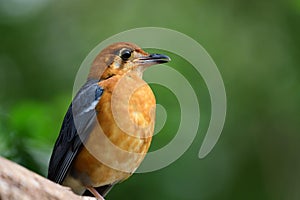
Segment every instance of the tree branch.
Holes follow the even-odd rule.
[[[30,171],[23,167],[4,158],[0,157],[0,199],[7,200],[17,200],[24,199],[29,200],[34,199],[47,200],[51,199],[56,200],[68,199],[77,200],[96,200],[95,198],[89,197],[82,197],[75,194],[68,188],[52,182],[49,180],[37,174]]]

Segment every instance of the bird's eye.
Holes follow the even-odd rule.
[[[122,59],[122,60],[126,61],[127,60],[131,57],[132,51],[131,51],[127,49],[122,51],[120,56]]]

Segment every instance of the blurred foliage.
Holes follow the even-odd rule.
[[[9,115],[0,115],[1,120],[0,135],[2,143],[0,147],[1,155],[17,162],[34,171],[43,175],[46,175],[47,165],[49,158],[49,150],[53,145],[60,127],[61,122],[63,119],[63,112],[67,107],[65,99],[68,98],[59,98],[48,103],[25,100],[17,105],[14,105],[11,109]],[[61,112],[57,112],[57,110],[61,110]],[[4,113],[3,109],[1,113]]]
[[[204,46],[218,66],[226,86],[228,105],[227,119],[221,138],[212,152],[204,160],[199,160],[197,156],[208,123],[210,112],[209,96],[205,84],[184,59],[171,54],[172,61],[169,65],[180,71],[190,82],[197,93],[201,110],[200,130],[193,144],[183,156],[171,165],[158,171],[144,174],[137,174],[113,189],[106,199],[201,199],[210,200],[229,199],[298,200],[300,196],[300,161],[299,157],[300,147],[299,123],[300,117],[300,0],[257,1],[231,0],[227,1],[205,0],[165,1],[82,1],[32,0],[28,1],[14,0],[8,1],[0,0],[0,150],[0,154],[25,166],[43,175],[46,174],[48,160],[65,112],[71,100],[73,83],[80,64],[91,49],[103,40],[112,35],[131,28],[147,26],[154,26],[170,28],[187,34]],[[168,116],[167,121],[161,132],[154,137],[152,151],[170,142],[176,132],[180,111],[172,93],[166,88],[156,85],[151,85],[159,102],[166,106]]]

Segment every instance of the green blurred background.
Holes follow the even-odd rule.
[[[197,155],[208,124],[210,113],[209,95],[202,79],[196,76],[189,64],[173,55],[173,62],[168,65],[180,70],[197,90],[201,111],[201,119],[199,132],[194,142],[181,158],[166,168],[154,172],[135,175],[112,190],[106,199],[141,199],[234,200],[246,199],[295,200],[300,199],[300,137],[299,133],[300,111],[300,0],[274,1],[249,1],[239,0],[219,1],[213,0],[157,1],[102,1],[14,0],[0,0],[0,154],[42,175],[46,175],[48,159],[59,130],[63,117],[72,98],[73,83],[78,69],[85,56],[101,41],[114,34],[136,27],[153,26],[169,28],[185,33],[199,42],[209,53],[216,63],[223,77],[227,93],[228,107],[226,122],[221,138],[211,153],[204,159],[200,160]],[[179,120],[178,104],[167,89],[156,85],[152,85],[160,103],[166,106],[169,117],[165,127],[154,139],[151,149],[156,149],[168,143],[173,137],[178,127],[173,125]]]

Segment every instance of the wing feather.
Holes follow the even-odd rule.
[[[95,108],[101,97],[104,90],[98,85],[99,80],[89,80],[83,86],[76,95],[73,101],[69,107],[67,112],[64,118],[60,132],[53,149],[49,164],[48,173],[48,178],[53,181],[57,183],[61,184],[66,176],[74,159],[91,131],[92,128],[97,119],[96,114]]]

